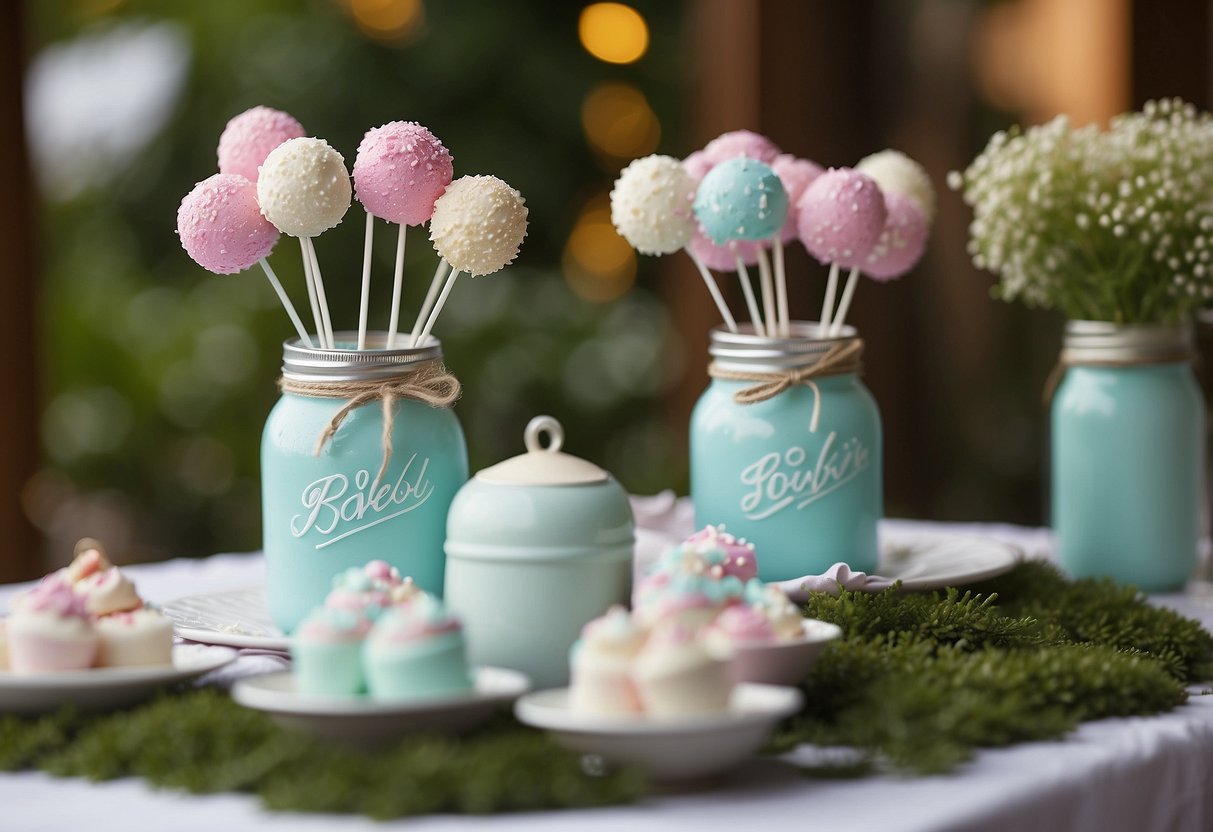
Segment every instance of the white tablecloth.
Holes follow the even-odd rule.
[[[654,796],[637,805],[610,809],[485,817],[433,817],[407,821],[408,829],[609,830],[703,830],[773,822],[798,828],[829,830],[984,830],[1062,830],[1207,832],[1213,829],[1213,697],[1195,695],[1186,706],[1158,717],[1107,720],[1085,724],[1064,740],[986,751],[953,775],[924,778],[877,777],[852,781],[811,780],[779,759],[758,759],[709,791]],[[130,829],[231,832],[290,829],[382,829],[404,827],[407,823],[383,824],[356,817],[266,813],[252,796],[227,794],[198,797],[154,790],[138,779],[96,784],[28,772],[0,776],[0,832]],[[127,571],[148,600],[163,602],[185,594],[244,587],[259,582],[264,568],[258,555],[220,555],[203,560],[130,567]],[[1043,530],[1004,526],[923,524],[889,520],[881,530],[886,538],[930,532],[989,535],[1017,543],[1030,555],[1047,554],[1051,539]],[[1196,597],[1175,595],[1155,599],[1213,626],[1213,603]],[[239,673],[272,667],[273,660],[254,656],[240,661]],[[19,587],[0,587],[1,610]]]

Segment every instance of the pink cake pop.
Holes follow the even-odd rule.
[[[685,158],[682,163],[684,168],[696,183],[699,183],[707,173],[715,164],[702,149],[692,153]]]
[[[279,230],[261,214],[255,184],[240,174],[220,173],[198,183],[182,201],[177,214],[178,234],[183,247],[192,259],[209,271],[219,274],[233,274],[259,263],[277,294],[303,343],[311,347],[311,341],[298,315],[266,258],[279,238]]]
[[[428,221],[433,212],[434,203],[452,181],[453,167],[451,154],[429,130],[415,122],[395,121],[367,131],[359,146],[352,172],[356,197],[370,214],[400,225],[417,226]]]
[[[177,216],[178,232],[182,245],[192,259],[208,270],[217,274],[233,274],[244,270],[269,254],[279,237],[279,231],[261,215],[255,184],[243,175],[220,172],[197,184],[181,202]]]
[[[781,154],[771,163],[771,167],[779,177],[788,193],[789,209],[787,219],[781,232],[781,240],[786,243],[796,238],[798,234],[798,222],[799,212],[797,203],[810,184],[824,172],[821,166],[809,160],[796,158],[790,154]]]
[[[724,133],[708,143],[702,151],[713,166],[723,161],[741,156],[770,164],[781,152],[778,146],[766,137],[748,130],[738,130]]]
[[[394,121],[368,131],[360,144],[352,172],[356,196],[367,212],[359,325],[358,348],[365,349],[374,215],[399,225],[390,321],[386,346],[394,349],[397,336],[402,285],[406,227],[421,225],[430,219],[436,202],[453,179],[453,164],[451,154],[432,132],[416,122]],[[429,294],[431,299],[443,271],[441,264]]]
[[[253,182],[257,182],[260,166],[271,151],[289,139],[306,136],[304,128],[295,118],[282,111],[263,106],[256,106],[230,119],[220,137],[217,151],[219,172],[224,173],[239,174]]]
[[[876,244],[863,261],[861,268],[869,277],[882,282],[898,278],[913,268],[924,252],[929,232],[929,224],[923,209],[917,201],[904,194],[888,192],[884,195],[888,213],[885,227]]]
[[[709,268],[721,271],[732,271],[736,269],[736,259],[739,255],[747,266],[755,266],[758,261],[758,252],[763,246],[763,241],[741,241],[728,245],[715,245],[701,230],[697,229],[689,245],[692,254]]]
[[[806,248],[819,261],[846,267],[858,267],[876,243],[885,225],[887,211],[881,190],[871,178],[850,168],[832,168],[816,178],[803,193],[797,203],[799,237]]]

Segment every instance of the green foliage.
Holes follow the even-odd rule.
[[[594,778],[582,773],[577,755],[558,748],[547,738],[504,717],[471,738],[413,736],[373,753],[348,750],[278,728],[265,715],[237,706],[224,692],[208,689],[177,696],[163,696],[145,706],[112,715],[77,717],[68,712],[31,721],[11,716],[0,719],[0,770],[38,767],[57,775],[106,780],[135,775],[157,786],[197,792],[242,791],[258,794],[269,808],[298,811],[358,813],[382,819],[432,813],[484,813],[608,805],[634,799],[643,791],[643,781],[631,770]]]
[[[1069,581],[1052,565],[1031,561],[966,593],[903,594],[893,589],[877,595],[844,592],[838,597],[817,593],[808,601],[806,614],[842,625],[847,638],[824,654],[804,684],[808,705],[777,737],[771,748],[782,751],[802,742],[853,746],[869,751],[868,764],[878,761],[909,773],[945,772],[970,757],[972,749],[1061,736],[1083,720],[1162,712],[1186,701],[1185,684],[1213,675],[1213,638],[1196,622],[1150,605],[1140,593],[1107,581]],[[841,772],[851,776],[857,765]]]

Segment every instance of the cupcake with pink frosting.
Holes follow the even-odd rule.
[[[47,576],[38,586],[16,598],[6,626],[10,668],[13,672],[26,674],[87,669],[94,664],[98,651],[99,639],[90,622],[83,597],[73,591],[71,584],[57,573]]]
[[[363,654],[364,670],[372,698],[400,701],[443,697],[465,693],[472,689],[472,681],[468,666],[464,636],[459,621],[449,614],[440,600],[427,593],[419,595],[409,603],[391,606],[378,618],[367,638]]]
[[[329,607],[323,607],[315,610],[301,623],[292,636],[290,647],[296,684],[299,693],[326,695],[357,695],[366,689],[362,660],[363,642],[371,628],[371,621],[357,610]]]
[[[799,608],[777,584],[765,584],[755,579],[746,584],[744,597],[746,605],[762,614],[770,624],[778,640],[785,641],[803,638],[803,624],[804,618]]]
[[[591,621],[583,628],[580,639],[572,646],[571,658],[570,706],[574,711],[599,714],[639,713],[642,708],[632,677],[633,665],[647,638],[647,632],[637,624],[623,606],[614,606],[604,615]]]
[[[142,602],[133,583],[126,578],[117,567],[110,567],[99,571],[95,571],[77,581],[72,587],[73,591],[83,599],[86,611],[92,616],[102,616],[114,613],[135,610],[142,606]]]
[[[332,588],[324,603],[325,608],[349,611],[373,620],[392,604],[392,588],[399,583],[399,574],[395,574],[395,584],[390,571],[386,577],[377,576],[383,571],[377,564],[388,565],[378,560],[363,568],[352,567],[333,577]]]
[[[777,635],[771,621],[763,611],[744,605],[736,605],[725,610],[705,629],[704,636],[705,641],[720,650],[733,650],[740,646],[773,644],[777,641]]]
[[[720,566],[718,576],[734,576],[744,583],[757,576],[757,560],[753,544],[727,533],[722,523],[715,526],[709,525],[685,540],[685,545],[693,547],[697,551],[711,554],[711,567]]]

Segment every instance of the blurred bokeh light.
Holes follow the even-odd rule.
[[[605,62],[617,64],[631,64],[643,57],[649,47],[649,32],[647,23],[640,13],[631,7],[620,3],[600,2],[585,7],[581,12],[578,30],[581,43],[590,54]]]

